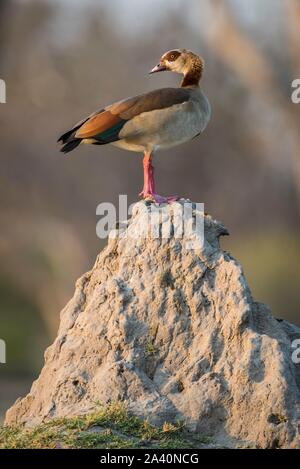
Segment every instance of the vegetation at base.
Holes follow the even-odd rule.
[[[153,426],[146,421],[130,415],[125,405],[119,402],[103,407],[91,414],[70,418],[55,419],[30,429],[22,427],[0,427],[0,449],[13,448],[17,449],[32,448],[36,449],[41,448],[59,449],[64,448],[104,448],[108,449],[137,448],[198,448],[204,443],[208,443],[208,438],[198,438],[188,433],[181,422],[174,424],[166,423],[160,427]]]

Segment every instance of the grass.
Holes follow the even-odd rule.
[[[111,449],[134,448],[199,448],[202,443],[208,443],[207,438],[197,438],[188,433],[181,422],[174,424],[166,423],[160,427],[153,426],[146,421],[130,415],[124,403],[113,403],[98,410],[91,414],[70,418],[56,419],[45,423],[31,429],[26,429],[22,427],[0,427],[0,449],[11,448],[15,449],[30,448],[38,449],[43,448],[55,449],[60,448],[102,448]]]

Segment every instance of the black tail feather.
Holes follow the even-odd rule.
[[[73,150],[81,143],[81,139],[74,139],[66,143],[65,144],[61,149],[60,151],[64,153],[67,153]]]
[[[71,140],[74,136],[76,132],[82,125],[87,119],[86,119],[82,121],[74,126],[74,127],[63,134],[61,135],[57,141],[58,142],[66,143],[66,142]]]
[[[72,129],[68,131],[62,135],[61,135],[57,141],[58,142],[66,143],[68,139],[73,135],[71,134],[75,134],[75,133],[74,129]]]

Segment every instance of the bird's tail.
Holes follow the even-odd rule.
[[[61,152],[66,153],[67,153],[73,150],[81,143],[81,139],[73,139],[64,144],[60,150]]]
[[[67,153],[73,150],[80,144],[82,139],[80,138],[76,138],[75,136],[76,132],[86,120],[86,119],[77,124],[71,129],[66,132],[59,137],[58,142],[61,142],[63,145],[60,151],[64,153]]]

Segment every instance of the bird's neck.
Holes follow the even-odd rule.
[[[183,87],[199,86],[199,83],[202,77],[204,67],[204,63],[202,59],[200,57],[196,57],[195,59],[191,61],[191,62],[184,73],[183,79],[180,86]]]

